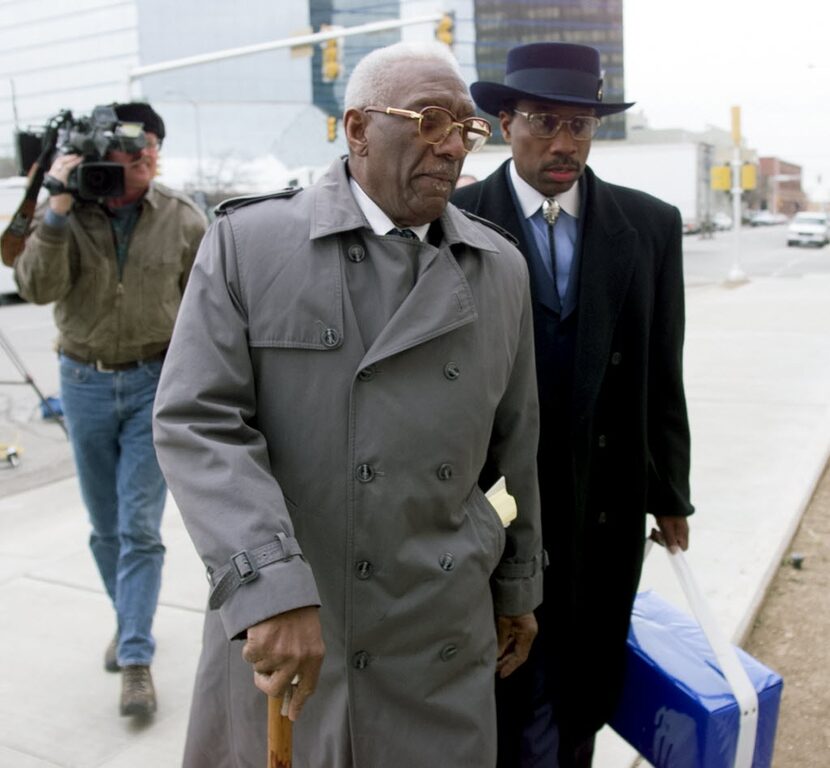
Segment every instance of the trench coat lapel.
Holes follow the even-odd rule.
[[[312,240],[368,226],[369,225],[351,193],[344,159],[339,159],[332,164],[318,184],[310,188],[316,196],[311,209],[310,236]]]
[[[589,168],[585,172],[588,190],[579,282],[578,322],[575,365],[579,375],[575,377],[574,406],[574,417],[579,420],[587,416],[595,402],[609,357],[617,319],[632,278],[636,261],[636,233],[619,207],[605,184],[594,176]]]
[[[440,218],[443,239],[439,249],[425,243],[416,247],[433,250],[424,260],[422,253],[422,268],[414,287],[372,345],[361,365],[366,366],[449,332],[476,320],[478,315],[472,292],[463,271],[453,255],[453,246],[467,245],[479,250],[495,251],[492,245],[463,214],[450,204]]]
[[[461,268],[452,253],[452,248],[460,244],[470,246],[475,249],[496,252],[494,247],[475,225],[453,206],[449,205],[440,218],[443,239],[439,249],[425,243],[415,247],[433,250],[422,262],[423,266],[414,287],[371,346],[361,363],[362,368],[476,320],[477,314],[472,292]],[[351,192],[344,160],[334,162],[314,190],[316,195],[311,211],[310,236],[313,240],[369,226]],[[342,283],[338,248],[331,248],[332,257],[330,268]]]

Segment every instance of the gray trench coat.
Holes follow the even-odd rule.
[[[156,404],[155,430],[159,459],[197,550],[211,573],[227,565],[233,554],[272,542],[275,536],[303,553],[269,564],[208,615],[184,762],[188,766],[265,766],[266,704],[239,652],[247,626],[299,606],[320,604],[326,654],[317,689],[294,728],[295,768],[422,768],[426,766],[485,768],[495,764],[494,676],[496,656],[495,613],[514,616],[531,610],[540,602],[542,559],[536,469],[538,417],[527,270],[521,254],[497,233],[449,206],[440,219],[441,246],[373,235],[350,193],[344,162],[338,161],[318,184],[295,195],[242,205],[220,216],[208,232],[197,257],[163,371]],[[368,348],[363,345],[344,276],[347,259],[369,258],[380,249],[401,248],[403,257],[419,255],[417,282]],[[494,465],[517,500],[519,516],[506,532],[476,482],[486,460]]]

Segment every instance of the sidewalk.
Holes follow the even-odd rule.
[[[686,383],[693,437],[692,493],[695,505],[689,561],[725,633],[739,640],[747,629],[830,452],[830,276],[758,279],[735,289],[713,284],[687,290]],[[118,676],[103,672],[102,654],[114,628],[112,614],[86,547],[86,517],[72,477],[4,497],[2,486],[10,472],[2,469],[0,477],[0,613],[4,617],[0,641],[0,768],[106,768],[171,767],[179,765],[192,683],[200,645],[201,611],[208,593],[203,571],[171,499],[163,528],[168,551],[156,628],[158,651],[154,669],[160,711],[150,726],[139,728],[117,715]],[[684,608],[686,604],[662,553],[655,550],[647,561],[642,584]],[[628,768],[636,755],[609,731],[600,734],[596,768]]]
[[[830,454],[830,275],[814,275],[806,277],[757,279],[739,287],[709,286],[687,290],[687,327],[685,378],[692,434],[692,498],[697,510],[691,521],[691,544],[687,558],[700,586],[725,634],[740,644],[794,532]],[[686,601],[663,552],[654,548],[645,565],[640,589],[653,589],[688,612]],[[607,727],[600,736],[595,764],[598,768],[626,768],[637,755]]]

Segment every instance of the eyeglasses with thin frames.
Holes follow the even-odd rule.
[[[137,158],[141,156],[142,152],[157,153],[162,149],[162,140],[148,138],[145,142],[144,146],[134,151],[130,150],[121,149],[117,151],[125,151],[133,156]]]
[[[466,152],[475,152],[482,148],[492,134],[492,129],[488,121],[479,117],[471,117],[460,121],[447,109],[437,106],[428,106],[418,111],[388,107],[376,107],[370,106],[363,109],[367,112],[375,112],[417,120],[419,134],[423,140],[430,144],[437,145],[442,143],[450,134],[454,128],[458,128],[461,135],[463,145]]]
[[[563,119],[554,113],[538,112],[534,113],[513,109],[514,112],[524,117],[528,124],[531,136],[541,138],[552,139],[557,135],[562,127],[566,126],[571,136],[578,141],[586,141],[592,139],[596,134],[601,123],[600,119],[590,115],[576,116],[569,119]]]

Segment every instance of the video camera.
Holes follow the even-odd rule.
[[[132,154],[138,152],[147,145],[142,123],[120,121],[112,105],[95,106],[90,116],[74,118],[71,111],[65,110],[50,120],[42,135],[25,132],[18,133],[18,151],[21,168],[27,165],[26,146],[30,154],[35,143],[41,145],[38,154],[48,154],[50,161],[44,165],[48,169],[57,154],[79,154],[84,159],[70,174],[65,188],[59,181],[47,175],[43,184],[53,195],[68,191],[77,199],[88,201],[100,201],[107,198],[121,197],[124,193],[124,169],[121,164],[105,160],[107,153],[114,150]],[[47,142],[55,142],[52,148],[45,146]]]

